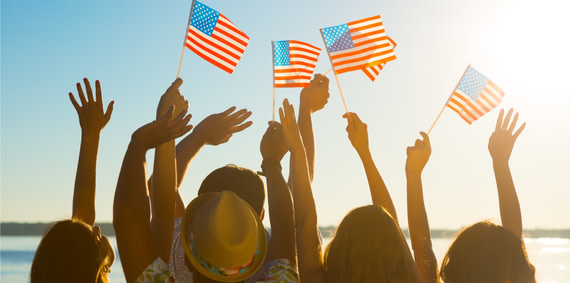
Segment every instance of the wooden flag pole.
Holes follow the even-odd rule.
[[[435,125],[439,119],[443,112],[447,106],[449,101],[453,95],[455,91],[458,87],[463,79],[466,73],[470,66],[470,64],[469,64],[456,86],[448,98],[443,107],[441,110],[433,123],[427,133],[429,135]]]
[[[334,70],[334,65],[330,56],[330,53],[324,37],[322,29],[320,29],[319,28],[323,42],[327,51],[328,56],[331,63],[332,68],[339,90],[346,112],[347,113],[349,113],[346,102],[341,89],[339,81],[337,75],[335,68]],[[326,74],[331,71],[330,70],[325,73],[326,76]]]
[[[329,72],[333,70],[333,68],[330,69],[323,74],[323,76],[326,76]]]
[[[188,33],[188,29],[190,25],[191,21],[191,18],[193,11],[195,3],[195,0],[192,0],[190,13],[189,16],[188,21],[184,35],[184,39],[182,47],[182,51],[178,69],[177,73],[176,78],[179,78],[180,71],[185,49],[187,33]]]
[[[271,47],[272,57],[272,64],[273,68],[272,72],[273,76],[272,75],[273,93],[273,97],[272,116],[272,121],[275,121],[275,56],[274,45],[274,41],[271,41],[272,49]]]

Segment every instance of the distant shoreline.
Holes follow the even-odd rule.
[[[42,236],[51,223],[24,223],[6,222],[4,223],[0,223],[0,236]],[[570,238],[570,228],[566,229],[529,229],[524,231],[525,237],[534,238]],[[452,229],[431,229],[431,238],[453,238],[459,230]],[[114,236],[115,235],[112,223],[96,223],[101,229],[103,234],[110,236]],[[329,238],[333,236],[336,228],[336,226],[320,226],[319,229],[322,237]],[[408,232],[406,228],[402,229],[407,238],[408,236]]]

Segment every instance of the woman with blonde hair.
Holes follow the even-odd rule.
[[[406,163],[406,169],[408,197],[408,217],[411,241],[418,269],[422,277],[423,282],[438,282],[440,277],[446,283],[472,282],[476,283],[535,282],[535,268],[528,260],[523,239],[523,232],[520,206],[508,162],[516,139],[524,129],[526,123],[522,124],[518,130],[514,131],[518,118],[517,112],[511,122],[513,111],[511,108],[503,120],[504,110],[500,112],[494,131],[489,139],[488,148],[493,161],[493,166],[497,187],[502,226],[486,221],[479,222],[468,227],[460,232],[450,247],[442,262],[441,271],[438,275],[436,258],[433,254],[427,216],[423,200],[423,192],[421,174],[431,154],[431,147],[428,135],[422,132],[423,140],[416,140],[415,145],[407,149],[408,159]]]
[[[370,187],[373,205],[356,208],[345,216],[337,230],[323,257],[321,253],[321,244],[319,236],[315,203],[312,193],[306,154],[295,118],[293,107],[285,100],[279,112],[291,156],[292,168],[292,188],[294,204],[300,282],[421,282],[406,241],[397,223],[397,217],[392,201],[385,185],[374,163],[369,150],[367,127],[355,113],[347,113],[344,117],[348,119],[347,131],[352,144],[357,151],[363,163]]]
[[[100,82],[96,80],[96,92],[94,96],[89,82],[85,77],[84,81],[87,97],[84,93],[80,83],[76,85],[80,102],[79,104],[70,91],[69,97],[78,115],[82,133],[80,150],[73,197],[73,211],[71,219],[59,221],[47,229],[35,253],[30,274],[30,283],[51,282],[107,282],[110,268],[114,261],[115,255],[113,248],[108,238],[101,234],[100,227],[94,226],[95,220],[96,164],[100,133],[110,119],[114,102],[109,103],[105,112],[103,108]]]

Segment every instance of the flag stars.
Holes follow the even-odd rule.
[[[290,65],[289,46],[289,41],[278,41],[274,42],[274,62],[275,66],[283,66]]]
[[[470,96],[473,100],[477,100],[477,99],[484,89],[488,82],[488,78],[483,75],[474,69],[475,68],[470,67],[467,71],[463,79],[460,84],[459,89],[466,94]]]
[[[211,36],[213,32],[219,17],[219,12],[216,11],[201,3],[196,1],[194,8],[194,10],[192,14],[191,25],[195,27],[202,32],[209,36]]]
[[[335,26],[331,27],[322,29],[325,40],[330,52],[338,51],[348,49],[354,47],[352,39],[349,30],[347,23],[342,25]]]

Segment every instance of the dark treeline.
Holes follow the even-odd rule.
[[[0,235],[5,236],[42,236],[51,223],[18,223],[8,222],[6,223],[0,223]],[[570,229],[533,229],[524,231],[525,237],[534,238],[570,238]],[[431,232],[431,238],[453,238],[459,230],[445,229],[433,229]],[[329,238],[333,236],[336,228],[336,226],[320,226],[319,228],[322,238]],[[101,229],[103,234],[110,236],[114,236],[115,235],[113,227],[111,223],[96,223]],[[403,231],[406,237],[409,237],[408,230],[404,228]]]

